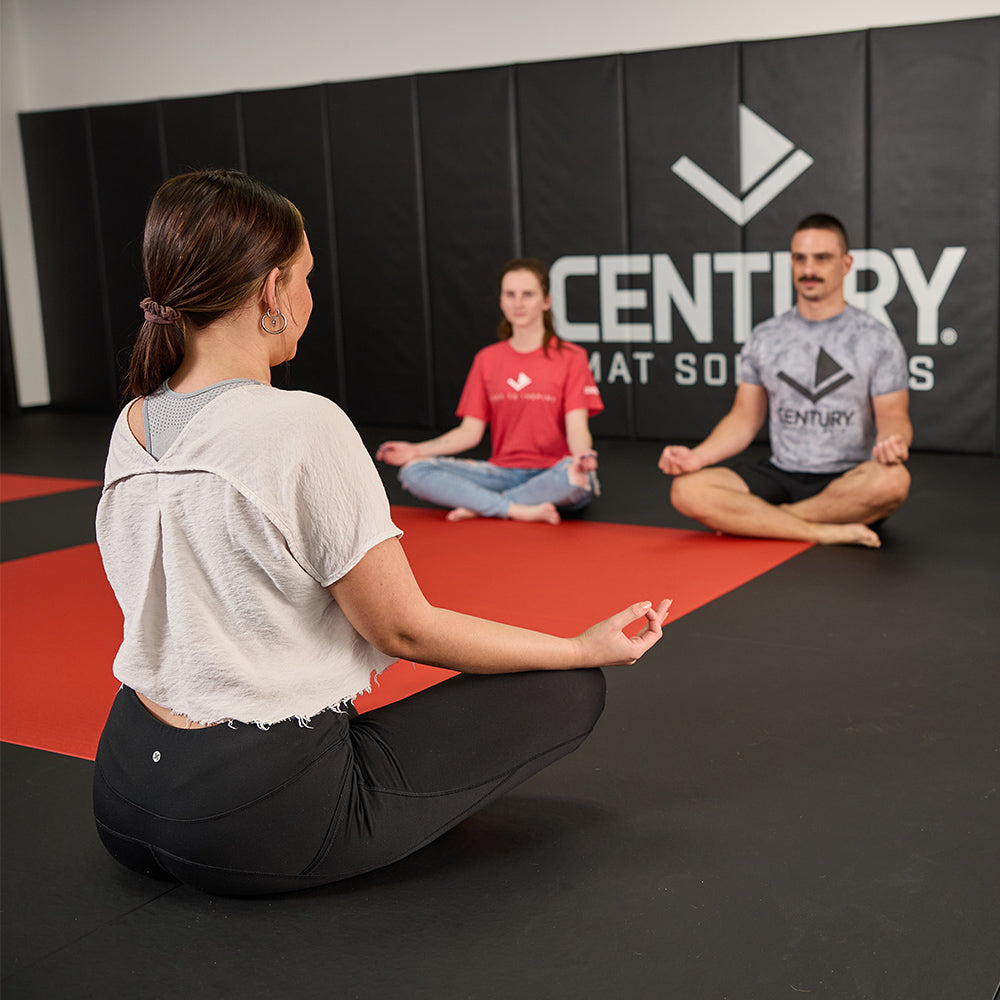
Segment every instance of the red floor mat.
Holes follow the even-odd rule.
[[[0,502],[5,502],[71,491],[101,485],[100,481],[90,480],[57,478],[15,474],[0,474]]]
[[[672,621],[806,549],[806,544],[720,537],[710,533],[577,521],[558,526],[508,523],[487,519],[451,524],[437,511],[400,507],[393,510],[397,525],[406,532],[403,543],[428,600],[467,612],[569,636],[637,600],[673,597]],[[109,669],[120,638],[121,616],[104,576],[96,544],[6,562],[2,566],[2,602],[0,739],[92,760],[106,713],[118,685]],[[361,711],[391,702],[446,678],[450,672],[399,662],[386,670],[371,693],[356,701]]]

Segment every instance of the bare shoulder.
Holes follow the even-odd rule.
[[[145,448],[146,446],[144,422],[144,398],[140,397],[133,401],[129,406],[127,414],[127,420],[129,428],[132,434],[141,446]]]

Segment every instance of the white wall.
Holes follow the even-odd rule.
[[[940,0],[849,0],[817,5],[775,0],[701,0],[700,4],[661,0],[501,0],[489,4],[465,0],[148,0],[0,0],[0,218],[17,380],[22,406],[48,402],[43,338],[25,181],[16,118],[19,112],[334,81],[761,38],[785,37],[1000,14],[998,0],[954,0],[946,7]]]

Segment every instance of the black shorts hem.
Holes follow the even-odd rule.
[[[772,504],[794,503],[811,497],[821,492],[830,483],[843,475],[846,470],[830,473],[788,472],[778,467],[768,459],[762,459],[755,464],[747,463],[736,463],[729,467],[744,481],[751,493]]]

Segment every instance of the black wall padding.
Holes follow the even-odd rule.
[[[143,277],[141,261],[142,227],[135,222],[144,218],[151,194],[165,175],[159,139],[160,119],[156,102],[95,108],[89,111],[92,138],[96,202],[100,208],[101,262],[107,286],[107,336],[113,356],[115,382],[120,385],[127,370],[131,345],[142,318],[138,303],[147,293]]]
[[[89,130],[89,111],[81,109],[21,115],[21,131],[33,225],[51,399],[54,405],[83,410],[104,410],[115,407],[118,397],[113,351],[108,334],[107,299],[103,292],[106,276],[101,265],[102,247],[96,207]],[[115,270],[129,266],[123,256]]]
[[[814,163],[761,213],[753,217],[744,228],[746,250],[786,248],[793,228],[801,218],[814,211],[825,211],[842,220],[855,247],[869,246],[865,182],[867,169],[867,101],[866,92],[867,32],[748,43],[743,46],[742,101],[812,156]],[[767,294],[755,296],[755,322],[773,314]]]
[[[163,143],[167,177],[192,170],[211,167],[242,169],[246,166],[241,131],[239,94],[223,94],[200,97],[166,100],[161,103]]]
[[[14,366],[7,301],[6,280],[2,257],[0,255],[0,404],[4,416],[16,416],[20,411]]]
[[[605,57],[533,64],[517,67],[517,109],[523,217],[524,253],[549,262],[566,255],[592,253],[595,246],[608,253],[624,253],[628,242],[625,197],[624,109],[622,103],[621,58]],[[605,410],[596,426],[605,434],[629,435],[632,425],[632,387],[623,380],[601,386]],[[576,281],[569,314],[595,315],[600,307],[596,281]]]
[[[147,201],[164,176],[191,168],[226,165],[247,169],[282,191],[303,210],[315,259],[313,319],[290,368],[292,385],[334,397],[356,421],[429,429],[450,425],[472,355],[496,337],[498,268],[510,257],[526,253],[556,264],[555,296],[564,334],[586,347],[608,409],[592,423],[597,434],[683,441],[700,439],[726,411],[736,386],[738,350],[750,326],[792,303],[787,242],[799,217],[829,211],[844,220],[858,258],[848,286],[856,301],[896,327],[908,352],[917,448],[996,453],[1000,437],[997,399],[1000,297],[1000,16],[975,20],[629,54],[22,115],[21,124],[34,227],[53,403],[74,409],[115,409],[123,359],[140,317],[139,244]]]
[[[343,402],[342,368],[335,319],[337,276],[333,251],[331,203],[329,194],[324,90],[322,86],[243,94],[241,105],[247,171],[292,198],[306,221],[308,236],[315,263],[310,285],[314,301],[314,321],[310,320],[309,335],[300,340],[292,367],[292,384],[298,388],[325,394],[338,401]],[[273,379],[278,386],[285,383],[280,372]]]
[[[692,261],[694,253],[740,251],[740,229],[672,172],[671,166],[685,154],[730,190],[738,186],[738,160],[736,149],[740,46],[736,43],[691,49],[644,53],[625,57],[631,252],[646,256],[667,254],[687,288],[693,288]],[[698,343],[664,294],[657,295],[651,275],[633,282],[647,291],[649,307],[632,315],[633,321],[653,327],[652,337],[665,338],[664,320],[657,324],[654,310],[666,308],[671,315],[670,340],[616,345],[616,353],[625,353],[636,396],[636,433],[640,436],[684,440],[698,437],[724,414],[732,393],[705,388],[702,376],[690,385],[677,382],[674,359],[678,352],[695,356],[697,372],[703,372],[705,355],[732,355],[732,283],[715,278],[711,281],[712,343]],[[634,356],[640,351],[647,355],[648,382],[641,384],[642,370]],[[602,348],[606,369],[615,362],[606,343]]]
[[[1000,267],[1000,19],[872,31],[871,246],[912,249],[925,279],[948,262],[942,258],[942,248],[964,246],[967,250],[935,316],[931,292],[925,310],[925,343],[917,343],[918,312],[911,293],[898,294],[887,310],[904,337],[909,355],[922,360],[921,369],[933,371],[933,388],[911,393],[912,410],[922,446],[932,449],[984,452],[997,449],[998,278]]]
[[[453,421],[455,408],[474,352],[492,340],[499,319],[494,275],[505,261],[516,254],[516,206],[512,156],[512,69],[502,68],[427,75],[418,78],[418,104],[423,185],[426,213],[426,240],[430,301],[435,423],[444,424]]]
[[[409,78],[394,78],[333,85],[326,88],[338,254],[337,258],[346,374],[346,406],[354,419],[370,423],[432,425],[429,332],[425,314],[424,247],[421,218],[422,195],[417,172],[414,84]],[[308,338],[317,332],[314,320]]]

